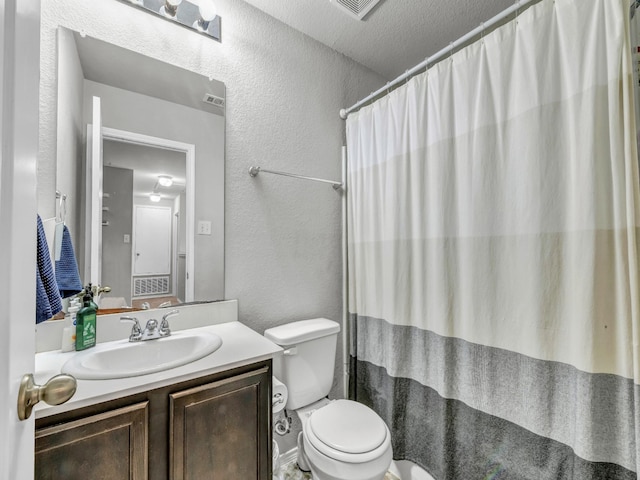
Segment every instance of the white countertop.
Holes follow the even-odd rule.
[[[41,402],[34,407],[36,418],[41,418],[161,387],[200,377],[271,358],[280,353],[282,349],[250,328],[235,321],[185,330],[185,332],[210,332],[219,335],[223,342],[220,348],[204,358],[182,366],[155,373],[133,377],[105,380],[77,380],[77,390],[74,396],[65,404],[54,406]],[[78,352],[63,353],[59,350],[36,353],[36,365],[35,380],[37,384],[43,384],[51,377],[60,373],[63,364]]]

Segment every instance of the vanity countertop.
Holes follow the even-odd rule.
[[[41,418],[110,400],[126,396],[215,373],[271,358],[280,353],[282,349],[250,328],[236,321],[183,330],[193,332],[208,332],[218,334],[223,340],[222,346],[211,354],[201,359],[185,365],[155,373],[132,377],[104,380],[77,380],[77,390],[74,396],[65,404],[54,406],[41,402],[34,407],[36,418]],[[64,363],[79,352],[62,353],[60,349],[36,354],[35,380],[37,384],[43,384],[54,375],[59,374]]]

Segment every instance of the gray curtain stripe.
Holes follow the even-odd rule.
[[[543,438],[546,446],[564,445],[585,461],[617,464],[630,471],[635,471],[635,399],[640,397],[640,388],[628,379],[609,374],[594,374],[581,371],[570,365],[536,359],[513,352],[471,343],[457,338],[445,337],[414,327],[393,325],[381,319],[351,315],[352,356],[357,360],[359,378],[362,374],[360,363],[382,368],[392,380],[376,379],[378,383],[390,383],[403,379],[414,381],[419,392],[416,396],[410,389],[407,394],[420,397],[427,388],[441,399],[436,404],[455,400],[478,416],[498,417],[510,427],[506,434],[518,436],[527,431],[533,435]],[[376,389],[358,378],[358,388],[380,408],[385,411],[384,395],[397,395],[397,390],[382,389],[379,394],[370,393]],[[399,396],[396,401],[412,406],[413,398]],[[405,413],[423,415],[425,411],[413,407]],[[464,434],[467,429],[461,425],[462,430],[454,435]],[[402,429],[398,428],[393,431],[402,436]],[[597,478],[626,478],[622,477],[592,477]],[[435,478],[464,478],[444,476]],[[496,425],[496,420],[491,420],[490,425]],[[439,439],[444,434],[436,431]],[[526,476],[508,478],[534,478]]]
[[[554,440],[538,435],[510,422],[472,408],[461,401],[443,398],[433,389],[411,379],[390,376],[383,367],[351,357],[352,375],[352,397],[377,411],[392,431],[394,458],[398,460],[409,460],[421,466],[438,480],[638,480],[635,473],[613,463],[587,461],[576,455],[570,447]],[[398,409],[396,405],[411,404],[411,409]]]

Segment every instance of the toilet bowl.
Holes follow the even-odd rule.
[[[306,463],[312,473],[314,480],[382,480],[392,460],[392,450],[389,430],[384,422],[374,411],[362,404],[348,400],[336,400],[312,411],[303,423],[302,446],[298,453],[299,463]]]
[[[326,398],[333,382],[336,342],[340,327],[338,323],[327,319],[321,318],[294,322],[265,330],[264,336],[283,348],[282,358],[274,362],[274,371],[288,389],[286,408],[297,413],[303,426],[298,443],[298,464],[304,470],[311,470],[314,480],[382,480],[392,460],[392,450],[390,432],[383,420],[367,406],[350,400],[339,400],[331,401]]]

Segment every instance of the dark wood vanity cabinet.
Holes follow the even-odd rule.
[[[192,380],[42,419],[36,420],[35,478],[39,480],[75,479],[148,480],[271,480],[271,360],[228,371]]]

